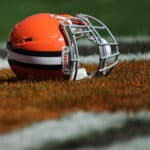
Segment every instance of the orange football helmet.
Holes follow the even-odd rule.
[[[43,13],[30,16],[26,18],[14,26],[9,36],[7,44],[8,52],[8,60],[11,67],[16,76],[21,79],[41,80],[50,79],[63,79],[78,80],[88,78],[97,77],[108,74],[111,70],[117,63],[119,54],[118,45],[114,37],[108,28],[98,19],[88,15],[80,14],[76,16],[72,16],[67,14],[60,14]],[[88,39],[88,43],[92,42],[96,47],[95,51],[98,55],[98,65],[97,69],[91,72],[87,72],[86,68],[82,67],[82,61],[80,55],[81,51],[78,43],[84,39]],[[104,32],[104,38],[101,31]]]

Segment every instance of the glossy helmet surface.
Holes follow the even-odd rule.
[[[60,14],[42,13],[30,16],[26,18],[14,26],[9,36],[7,44],[8,52],[8,60],[11,67],[16,76],[21,79],[43,80],[48,79],[64,79],[77,80],[89,78],[102,76],[108,74],[117,63],[119,54],[118,45],[114,37],[108,28],[98,19],[88,15],[82,14],[77,15],[73,16],[66,14]],[[98,66],[95,71],[89,72],[83,67],[81,67],[82,61],[80,55],[80,50],[78,41],[85,38],[92,42],[97,47],[96,49],[98,56]],[[105,31],[105,35],[110,41],[106,40],[101,34],[101,31]]]

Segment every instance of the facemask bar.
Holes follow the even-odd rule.
[[[78,80],[78,75],[80,71],[79,51],[78,50],[77,40],[86,37],[96,44],[97,46],[98,44],[99,60],[99,65],[98,69],[94,72],[90,73],[86,75],[84,74],[83,78],[81,77],[80,79],[96,77],[107,75],[118,62],[118,58],[119,54],[118,44],[113,35],[106,25],[101,21],[95,17],[84,14],[80,14],[75,17],[71,18],[67,18],[63,20],[62,19],[61,25],[67,44],[67,45],[62,52],[63,57],[63,59],[65,55],[68,55],[68,65],[63,65],[62,69],[65,74],[69,74],[71,80]],[[101,31],[105,31],[107,33],[107,37],[111,42],[106,41],[104,37],[102,37],[101,32]],[[111,60],[113,57],[113,61],[110,63],[108,63],[110,58]],[[108,53],[108,48],[110,51],[109,55]],[[113,54],[112,52],[112,48],[114,49]]]

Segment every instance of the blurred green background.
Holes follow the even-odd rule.
[[[92,15],[101,19],[111,30],[114,34],[116,36],[133,36],[146,35],[146,36],[150,35],[150,0],[94,0],[12,0],[14,1],[6,0],[1,0],[0,3],[0,41],[6,41],[8,36],[11,29],[17,22],[30,15],[37,13],[43,12],[62,13],[68,13],[73,15],[77,13],[84,13]]]

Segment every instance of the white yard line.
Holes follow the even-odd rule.
[[[131,61],[135,60],[133,61],[146,60],[150,60],[150,53],[145,53],[143,54],[140,53],[136,54],[122,54],[119,56],[119,60],[120,62],[125,61]],[[80,57],[81,64],[82,63],[86,63],[90,64],[94,63],[96,64],[99,62],[97,61],[99,57],[98,55],[91,55],[93,56],[88,56],[84,57],[86,56]],[[0,58],[0,69],[6,68],[10,68],[9,64],[8,63],[7,59],[4,59]]]
[[[143,60],[150,60],[150,53],[145,53],[143,54],[139,53],[137,54],[120,54],[119,59],[120,62],[125,61],[131,61],[136,60],[134,61]],[[97,65],[98,61],[97,61],[99,57],[98,55],[91,55],[93,56],[88,56],[84,57],[86,56],[80,57],[80,61],[83,63],[87,63],[91,64],[92,63],[96,63]]]
[[[9,134],[1,135],[0,138],[0,149],[5,150],[25,150],[29,149],[40,150],[46,147],[50,149],[54,149],[60,146],[64,143],[71,141],[81,140],[87,137],[89,137],[95,135],[95,136],[102,135],[108,132],[113,129],[114,130],[120,129],[121,130],[125,125],[128,120],[137,120],[140,122],[150,121],[150,113],[146,112],[140,112],[135,114],[131,113],[126,113],[122,112],[118,113],[102,113],[82,112],[78,112],[67,116],[59,120],[56,120],[46,121],[34,124],[29,127],[23,129]],[[140,146],[143,150],[147,150],[150,146],[150,135],[145,136],[147,137],[133,137],[130,141],[130,139],[124,141],[112,143],[111,146],[106,144],[106,148],[107,150],[107,145],[109,150],[113,150],[117,147],[118,150],[120,148],[124,150],[128,150],[133,149],[131,150],[136,150],[137,147],[136,144]],[[145,139],[147,140],[145,146]],[[99,142],[98,138],[96,142]],[[113,147],[113,149],[110,148]]]
[[[150,53],[146,53],[140,54],[142,53],[138,53],[136,54],[121,54],[119,57],[119,61],[129,61],[136,60],[134,61],[143,60],[150,60]]]
[[[119,59],[119,61],[128,61],[137,60],[135,61],[142,60],[150,60],[150,52],[146,53],[142,53],[144,54],[139,53],[135,54],[120,54]],[[150,36],[121,36],[116,38],[120,42],[150,42]],[[84,57],[80,57],[81,62],[86,63],[97,63],[98,57],[97,55],[93,55],[93,56]],[[6,59],[4,59],[0,58],[0,68],[8,68],[10,67]],[[6,42],[1,42],[0,45],[0,49],[5,50],[6,48]],[[85,44],[83,40],[82,43],[83,41],[83,45],[87,44],[86,42]]]

